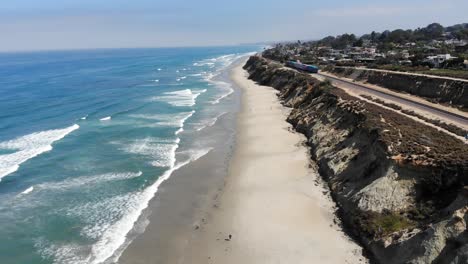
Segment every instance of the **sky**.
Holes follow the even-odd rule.
[[[468,22],[468,0],[462,0],[320,0],[237,0],[233,1],[217,0],[15,0],[9,1],[5,0],[0,6],[0,51],[51,50],[74,49],[200,46],[216,46],[263,42],[319,39],[326,36],[347,33],[361,34],[389,29],[412,29],[425,26],[433,22],[438,22],[445,26]]]

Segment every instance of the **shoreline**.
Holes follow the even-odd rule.
[[[240,106],[240,91],[233,86],[234,90],[229,98],[225,98],[222,102],[228,110],[222,114],[214,124],[199,130],[192,131],[195,145],[204,142],[211,146],[211,150],[204,156],[185,165],[174,171],[170,178],[161,185],[156,196],[151,200],[148,207],[142,214],[132,230],[127,237],[127,246],[121,253],[117,263],[123,264],[158,263],[180,263],[180,258],[191,240],[192,232],[203,223],[206,213],[211,210],[212,204],[223,188],[233,150],[236,130],[235,123]],[[228,73],[243,59],[239,59],[229,66],[218,76],[212,81],[230,83]]]
[[[224,116],[207,132],[218,136],[218,147],[203,157],[175,171],[169,180],[161,185],[161,192],[151,201],[140,222],[144,227],[123,252],[118,262],[127,264],[154,263],[344,263],[366,263],[366,258],[362,256],[362,248],[345,235],[335,214],[335,207],[322,180],[309,157],[304,135],[292,131],[292,126],[285,121],[290,110],[281,105],[276,95],[277,91],[270,87],[260,86],[247,79],[246,72],[242,68],[248,57],[235,61],[225,72],[224,81],[229,81],[235,90],[233,98],[235,106],[232,113]],[[222,135],[229,128],[234,130],[231,139],[223,140]]]
[[[231,70],[231,80],[241,91],[241,110],[237,117],[237,130],[234,153],[230,162],[226,185],[219,199],[209,214],[205,223],[193,233],[192,241],[185,253],[182,263],[366,263],[366,259],[362,254],[362,248],[344,234],[334,212],[334,204],[323,187],[321,178],[311,162],[303,135],[292,131],[292,126],[285,121],[289,110],[281,105],[276,95],[277,91],[271,87],[261,86],[247,79],[246,71],[242,69],[244,62]]]

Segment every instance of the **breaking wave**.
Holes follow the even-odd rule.
[[[217,120],[221,117],[225,115],[228,112],[223,112],[215,117],[205,120],[204,120],[200,122],[195,125],[195,129],[196,131],[200,131],[204,129],[205,128],[210,127],[216,124]]]
[[[141,114],[131,115],[131,117],[136,118],[150,120],[154,121],[156,122],[150,125],[151,127],[160,126],[174,127],[179,129],[174,133],[177,135],[183,131],[184,126],[185,122],[197,111],[192,110],[194,111],[174,114],[153,114],[155,115]]]
[[[75,124],[74,125],[63,129],[48,130],[34,133],[27,135],[8,141],[0,142],[0,149],[16,151],[9,154],[0,155],[0,181],[4,177],[18,170],[21,164],[45,152],[52,150],[52,144],[56,141],[60,140],[70,133],[79,128],[79,125]]]
[[[203,92],[194,92],[190,89],[184,89],[186,90],[182,90],[171,92],[162,93],[164,94],[161,96],[157,96],[152,98],[153,100],[165,102],[169,103],[171,105],[181,107],[190,107],[195,105],[196,103],[196,98]]]
[[[128,153],[145,156],[151,159],[151,164],[156,167],[160,167],[164,168],[171,167],[175,162],[175,157],[176,151],[179,145],[180,139],[178,138],[174,140],[168,140],[149,137],[143,139],[139,139],[129,142],[124,142],[120,143],[122,150]]]
[[[26,194],[31,193],[34,189],[34,187],[32,186],[28,188],[22,192],[20,193],[22,194]]]
[[[111,173],[103,174],[88,176],[83,176],[72,178],[68,178],[62,181],[52,182],[43,183],[35,185],[35,189],[38,191],[47,190],[65,190],[73,188],[76,188],[88,185],[92,185],[106,182],[129,179],[141,176],[142,172],[141,171],[137,173],[130,173],[132,172],[124,173]]]
[[[107,262],[112,263],[117,262],[123,251],[132,242],[127,239],[127,235],[133,228],[144,209],[146,209],[150,201],[158,191],[160,185],[170,177],[174,171],[202,157],[210,152],[211,148],[190,152],[191,156],[187,160],[177,163],[174,158],[170,167],[159,177],[157,181],[142,191],[133,192],[94,202],[90,202],[68,210],[67,215],[77,217],[84,220],[87,224],[80,230],[82,235],[96,240],[97,242],[90,246],[82,245],[75,243],[56,245],[44,239],[37,240],[35,246],[39,251],[43,257],[54,259],[54,263],[86,264],[84,263],[97,264]]]

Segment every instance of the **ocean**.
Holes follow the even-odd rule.
[[[130,241],[127,235],[134,229],[138,219],[158,190],[161,183],[170,178],[174,171],[202,157],[211,151],[213,143],[204,131],[233,110],[232,103],[226,103],[235,91],[230,84],[217,77],[239,58],[261,50],[261,46],[236,46],[230,47],[137,49],[8,53],[0,54],[0,263],[8,264],[55,263],[107,263],[116,261]]]

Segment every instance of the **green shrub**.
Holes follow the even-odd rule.
[[[376,238],[383,237],[392,233],[414,227],[415,226],[413,222],[403,215],[393,212],[387,212],[380,213],[372,212],[363,212],[355,217],[355,222],[361,230],[369,236]]]

